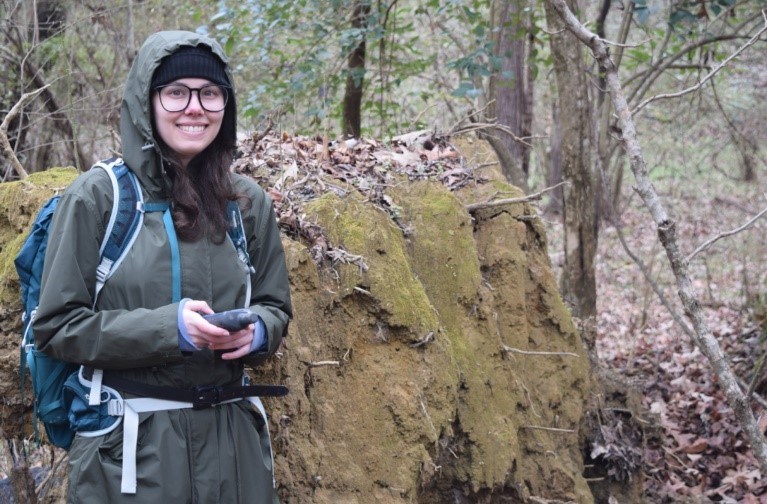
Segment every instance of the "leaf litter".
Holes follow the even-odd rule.
[[[451,190],[456,190],[467,185],[486,182],[449,142],[447,138],[428,131],[416,132],[398,137],[386,144],[369,139],[338,141],[327,141],[321,137],[292,136],[286,133],[266,132],[240,140],[233,170],[251,176],[267,189],[274,202],[279,224],[288,235],[306,243],[316,263],[341,262],[356,264],[363,269],[367,269],[363,258],[349,253],[339,246],[331,244],[323,230],[308,218],[304,210],[307,203],[329,193],[342,197],[354,191],[386,213],[406,232],[398,220],[398,207],[386,193],[386,189],[407,180],[437,180]]]
[[[767,503],[767,478],[761,471],[708,362],[682,329],[678,327],[619,243],[614,227],[602,226],[597,262],[598,316],[597,349],[601,364],[620,373],[641,389],[643,403],[660,435],[647,437],[642,446],[641,466],[644,479],[644,496],[648,502],[722,502]],[[717,242],[712,248],[692,260],[689,267],[709,326],[745,390],[751,387],[756,394],[750,403],[763,433],[767,431],[767,415],[764,399],[767,395],[767,371],[759,366],[767,348],[764,325],[767,252],[767,222],[761,218],[749,230]],[[680,184],[663,195],[677,224],[680,244],[689,251],[710,238],[741,225],[760,210],[754,202],[763,201],[759,188],[742,183],[729,182],[721,195],[710,199],[694,184]],[[637,199],[631,201],[621,215],[622,231],[633,252],[640,256],[675,311],[683,315],[673,277],[646,210]],[[630,449],[638,443],[614,447],[605,436],[603,448],[598,438],[593,444],[597,455],[619,457],[634,462]],[[556,242],[561,225],[549,225],[549,232]],[[611,439],[614,445],[621,445],[621,439]]]

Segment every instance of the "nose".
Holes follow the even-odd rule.
[[[195,90],[190,90],[190,100],[185,110],[185,114],[202,114],[204,110],[202,107],[200,100],[200,90],[193,89]]]

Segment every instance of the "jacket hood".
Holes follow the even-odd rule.
[[[121,105],[120,125],[122,148],[122,156],[126,163],[136,174],[150,197],[164,198],[169,182],[163,166],[159,147],[156,143],[153,134],[151,106],[151,79],[162,59],[184,46],[207,46],[226,66],[226,74],[232,87],[232,96],[234,97],[234,84],[228,59],[221,46],[214,40],[206,36],[186,31],[162,31],[149,36],[140,49],[129,72]],[[234,122],[237,118],[228,118]]]

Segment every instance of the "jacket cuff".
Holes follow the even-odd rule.
[[[180,301],[177,313],[178,339],[178,343],[180,351],[185,352],[191,352],[201,350],[193,344],[183,320],[182,312],[186,302],[190,300],[190,298],[185,298]]]
[[[250,353],[260,352],[265,350],[267,345],[266,330],[265,324],[259,315],[257,320],[254,325],[254,335],[251,346]]]

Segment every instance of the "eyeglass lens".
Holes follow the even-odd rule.
[[[171,112],[178,112],[187,108],[191,101],[192,92],[197,91],[199,102],[203,109],[209,112],[219,112],[225,108],[227,101],[227,92],[224,87],[216,85],[207,85],[200,88],[190,88],[182,84],[171,84],[158,89],[161,104],[166,111]]]

